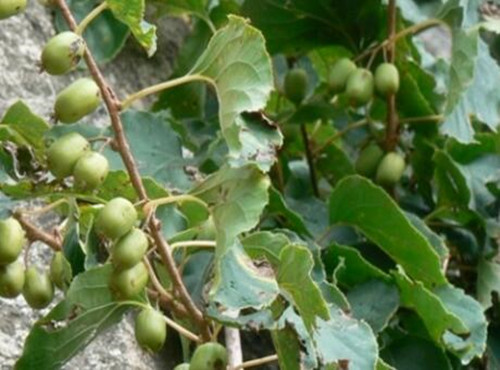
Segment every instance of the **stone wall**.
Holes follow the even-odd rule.
[[[0,22],[0,117],[8,107],[19,99],[25,101],[33,111],[48,120],[52,112],[53,103],[57,92],[81,75],[85,75],[85,71],[73,73],[67,76],[55,77],[39,72],[38,62],[42,47],[49,38],[55,34],[50,10],[31,0],[26,12],[18,16]],[[187,32],[186,24],[177,19],[165,19],[158,25],[158,54],[149,60],[133,40],[129,40],[125,49],[117,59],[103,68],[108,81],[114,86],[121,96],[165,79],[171,73],[171,66],[178,48]],[[160,356],[153,357],[141,351],[135,343],[132,319],[128,319],[98,338],[66,365],[67,369],[91,370],[107,369],[164,369],[169,368]],[[43,312],[34,311],[27,306],[22,297],[12,300],[0,299],[0,370],[11,369],[22,350],[23,343],[33,322],[37,320]],[[46,263],[48,256],[47,247],[35,245],[33,260],[39,264]],[[105,111],[102,106],[96,113],[86,119],[91,124],[106,124],[108,119]]]

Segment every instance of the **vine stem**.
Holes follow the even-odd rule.
[[[254,367],[266,364],[272,362],[279,360],[278,359],[278,355],[274,354],[275,355],[271,355],[257,359],[251,360],[244,362],[238,366],[233,368],[233,370],[237,370]]]
[[[124,132],[120,116],[121,104],[114,91],[108,84],[88,48],[87,48],[84,56],[86,64],[92,76],[99,87],[110,118],[116,141],[116,148],[122,159],[129,175],[132,184],[137,193],[140,200],[148,200],[147,194]],[[197,325],[204,340],[210,340],[210,332],[208,324],[204,317],[202,312],[199,310],[190,296],[183,282],[172,255],[169,245],[163,237],[159,221],[154,216],[149,219],[149,228],[153,239],[163,262],[171,278],[174,288],[178,295],[179,299],[184,305],[190,316]],[[77,24],[65,0],[55,0],[70,29],[74,31],[77,29]]]
[[[95,8],[79,23],[74,32],[78,35],[82,36],[84,32],[88,25],[100,14],[105,10],[108,8],[108,3],[105,1]]]
[[[385,142],[386,151],[393,151],[396,147],[399,140],[399,126],[396,103],[396,94],[389,94],[386,99],[387,109],[387,122]],[[389,0],[388,9],[388,28],[389,40],[394,39],[396,34],[396,21],[397,15],[396,0]],[[393,64],[395,61],[396,50],[395,43],[391,43],[387,45],[386,53],[388,62]]]
[[[195,74],[193,75],[187,75],[171,80],[160,83],[143,89],[130,95],[123,100],[121,104],[121,108],[125,109],[131,105],[134,101],[139,100],[149,95],[154,94],[173,87],[191,82],[200,81],[204,81],[211,84],[214,82],[209,78],[201,75]]]

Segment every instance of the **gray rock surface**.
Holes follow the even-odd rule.
[[[47,119],[51,116],[53,102],[58,91],[85,72],[72,73],[68,76],[54,77],[39,72],[38,61],[43,45],[55,32],[49,11],[35,1],[31,1],[28,10],[23,14],[0,22],[0,117],[7,108],[19,99],[25,101],[34,112]],[[171,72],[171,65],[179,46],[188,31],[186,25],[178,19],[167,19],[159,23],[158,54],[149,60],[132,39],[115,61],[104,67],[104,72],[108,80],[121,96],[165,79]],[[107,369],[151,369],[168,368],[159,356],[153,357],[140,350],[136,344],[133,333],[133,323],[130,317],[116,327],[99,337],[64,367],[68,369],[91,370]],[[0,299],[0,370],[11,369],[22,350],[23,343],[29,331],[30,326],[45,312],[34,311],[27,306],[22,297],[12,300]],[[37,244],[33,249],[32,261],[40,265],[47,261],[49,253],[47,248]],[[108,119],[102,106],[98,111],[86,119],[91,124],[106,124]]]

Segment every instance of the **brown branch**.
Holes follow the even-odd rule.
[[[62,242],[58,236],[46,232],[40,229],[32,223],[25,218],[20,212],[16,212],[13,216],[18,220],[24,230],[29,241],[40,241],[47,245],[56,252],[62,250]]]
[[[108,85],[88,48],[85,55],[85,61],[90,73],[101,90],[102,97],[107,108],[111,120],[111,124],[115,135],[116,145],[118,151],[124,163],[132,183],[141,201],[149,199],[137,167],[124,132],[120,116],[121,104],[112,88]],[[176,266],[169,246],[163,237],[158,222],[155,217],[151,217],[149,224],[150,231],[165,265],[169,273],[180,300],[186,308],[192,318],[199,327],[201,335],[204,339],[209,340],[210,336],[208,325],[202,313],[195,305],[183,283],[182,278]],[[73,31],[77,28],[77,24],[65,0],[56,0],[69,27]]]
[[[397,145],[399,138],[398,136],[399,126],[396,104],[396,98],[395,94],[390,94],[387,98],[387,122],[385,142],[386,151],[393,151]],[[388,31],[389,35],[388,39],[393,39],[396,34],[396,21],[397,15],[396,0],[389,0],[388,11]],[[391,43],[387,45],[387,61],[394,64],[396,51],[395,43]]]

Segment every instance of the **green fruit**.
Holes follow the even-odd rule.
[[[210,343],[205,343],[196,348],[191,360],[190,366],[189,370],[225,370],[227,365],[228,358],[226,348],[220,344],[215,342],[208,342]]]
[[[190,364],[188,363],[183,363],[178,365],[173,369],[176,370],[189,370],[190,368]]]
[[[18,257],[21,252],[23,247],[25,243],[25,234],[19,222],[15,219],[11,217],[11,218],[0,220],[0,265],[9,264],[15,261]]]
[[[50,171],[56,178],[61,179],[71,175],[75,166],[78,161],[90,148],[90,144],[84,137],[77,133],[69,133],[56,140],[49,148],[47,151],[47,156],[48,168]]]
[[[50,277],[55,286],[64,291],[66,291],[69,286],[71,282],[72,276],[72,269],[70,264],[62,252],[58,251],[53,256],[50,266]]]
[[[100,212],[96,220],[95,225],[97,232],[105,236],[110,239],[116,239],[124,235],[130,231],[134,225],[137,219],[137,213],[132,203],[126,199],[119,197],[109,201]]]
[[[57,95],[55,106],[55,119],[65,123],[73,123],[81,119],[95,110],[99,105],[101,101],[101,94],[98,86],[91,78],[81,78],[69,85]]]
[[[25,280],[25,273],[23,264],[19,260],[12,263],[4,266],[0,266],[0,296],[6,298],[13,298],[19,295],[23,288]]]
[[[27,4],[27,0],[0,0],[0,20],[8,18],[12,16],[16,15],[25,10]]]
[[[145,233],[139,229],[135,228],[118,240],[112,248],[111,253],[112,263],[116,269],[127,269],[139,263],[145,254],[148,248],[148,240]]]
[[[140,346],[144,349],[151,352],[158,352],[164,345],[167,334],[167,328],[162,314],[152,308],[148,308],[141,311],[137,316],[135,322],[135,337]]]
[[[48,73],[54,75],[62,75],[74,69],[82,58],[85,51],[85,42],[82,37],[70,31],[66,31],[59,34],[50,39],[45,46],[42,52],[41,60],[42,68]]]
[[[147,285],[149,277],[147,269],[143,262],[141,262],[130,268],[123,270],[114,270],[110,277],[109,286],[115,297],[120,300],[124,300],[132,298],[142,292],[142,291]]]
[[[39,273],[35,267],[31,267],[26,270],[25,277],[25,282],[22,293],[29,306],[36,309],[41,309],[47,307],[53,299],[54,293],[54,287],[47,273]]]
[[[378,165],[384,155],[383,150],[376,144],[370,144],[362,150],[355,164],[356,172],[363,176],[368,177],[373,177],[377,170]]]
[[[291,70],[286,74],[284,82],[284,92],[286,97],[291,101],[296,104],[300,104],[306,96],[308,84],[308,76],[305,70],[300,68],[296,68]]]
[[[107,158],[101,154],[96,152],[90,152],[83,155],[77,162],[73,170],[74,182],[76,188],[84,190],[93,190],[103,183],[107,176],[109,171],[109,164]]]
[[[390,186],[396,184],[401,178],[404,172],[406,164],[404,158],[396,152],[391,152],[386,154],[380,163],[377,170],[376,177],[376,182],[382,185],[386,186]]]
[[[334,65],[330,70],[329,75],[328,81],[331,88],[335,91],[339,92],[345,90],[347,80],[350,74],[356,70],[356,66],[354,62],[347,58],[340,58]]]
[[[366,69],[359,68],[352,72],[349,76],[347,80],[346,87],[346,94],[351,104],[355,106],[358,106],[366,104],[371,100],[373,96],[374,86],[374,82],[372,73]]]
[[[388,63],[383,63],[378,66],[375,73],[375,86],[378,92],[383,95],[386,96],[394,94],[399,90],[400,81],[398,69],[396,68],[394,64]]]

